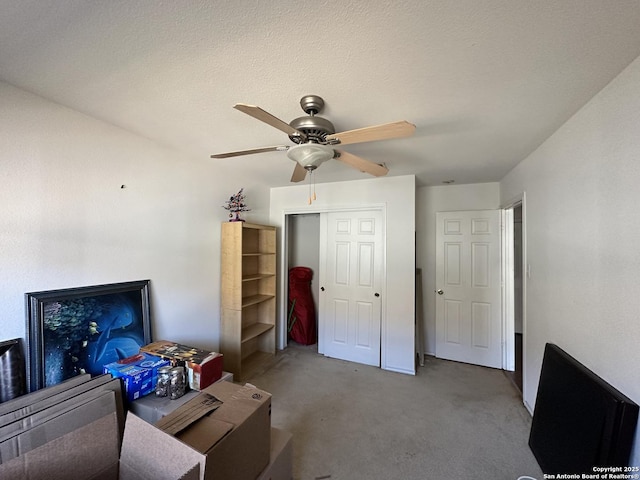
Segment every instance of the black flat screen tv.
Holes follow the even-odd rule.
[[[628,465],[638,419],[638,405],[554,344],[546,344],[529,440],[529,445],[543,472],[550,474],[593,474],[593,467],[619,467]]]

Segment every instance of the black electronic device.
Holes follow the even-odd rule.
[[[529,441],[529,445],[544,473],[555,474],[593,474],[593,467],[619,467],[628,465],[638,419],[638,405],[557,346],[546,343]]]

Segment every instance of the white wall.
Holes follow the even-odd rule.
[[[311,205],[307,205],[308,186],[296,186],[276,188],[271,189],[270,216],[271,224],[282,227],[286,213],[302,213],[326,211],[333,209],[362,207],[373,205],[384,207],[386,212],[386,284],[383,289],[382,349],[381,356],[382,368],[405,373],[415,374],[414,318],[415,252],[415,176],[406,176],[374,178],[356,181],[318,184],[316,188],[317,200]],[[280,309],[279,318],[282,326],[284,312]],[[281,282],[280,287],[281,296],[283,287]]]
[[[527,258],[532,273],[526,282],[525,352],[526,360],[524,367],[525,401],[530,407],[534,407],[545,342],[555,343],[636,402],[640,403],[640,72],[640,59],[637,59],[530,156],[501,181],[501,198],[505,201],[526,190],[525,219]],[[638,431],[632,465],[640,465],[640,431]]]
[[[227,212],[221,208],[225,200],[244,185],[249,205],[265,205],[263,209],[247,213],[247,218],[259,221],[267,220],[268,188],[232,178],[233,174],[206,158],[193,158],[0,82],[0,255],[0,340],[25,337],[24,292],[66,288],[151,278],[153,338],[166,338],[198,347],[217,349],[219,340],[220,223],[227,220]]]
[[[417,229],[416,242],[417,267],[422,268],[423,284],[423,325],[425,352],[431,355],[435,354],[435,322],[436,307],[435,303],[436,277],[436,213],[440,211],[451,211],[497,209],[500,205],[500,197],[499,183],[486,183],[484,184],[436,186],[418,188],[416,194],[416,225]]]

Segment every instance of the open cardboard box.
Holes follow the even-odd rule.
[[[206,457],[183,443],[130,413],[127,415],[122,450],[118,449],[120,432],[115,411],[70,432],[43,444],[0,465],[0,478],[15,479],[82,480],[202,480]]]
[[[152,425],[140,419],[129,412],[126,423],[123,446],[119,461],[119,480],[200,480],[204,478],[204,472],[206,461],[206,456],[196,451],[177,439],[161,431]]]
[[[99,396],[101,408],[98,414],[95,408],[73,409],[63,412],[69,417],[55,416],[51,421],[53,427],[43,429],[44,434],[33,437],[38,443],[32,448],[18,452],[18,456],[0,464],[0,478],[20,478],[56,480],[185,480],[255,479],[270,463],[270,417],[271,395],[254,387],[223,382],[211,386],[208,390],[161,420],[169,419],[173,429],[179,426],[175,436],[142,420],[129,411],[126,419],[122,447],[119,449],[122,431],[118,421],[118,410],[113,390],[104,392]],[[204,399],[213,396],[225,402],[213,413],[210,406],[202,403]],[[76,422],[78,427],[62,433],[56,425],[69,425],[67,420]]]
[[[155,426],[175,437],[206,457],[203,480],[255,480],[270,463],[270,444],[271,424],[270,419],[271,395],[251,385],[239,385],[228,382],[219,382],[208,387],[197,396],[158,421]]]

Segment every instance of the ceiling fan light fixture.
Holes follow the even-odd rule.
[[[333,150],[333,146],[400,138],[411,136],[415,130],[416,126],[404,120],[395,122],[349,130],[336,133],[333,124],[328,120],[317,115],[324,108],[324,100],[316,95],[307,95],[301,98],[300,105],[307,116],[297,118],[287,123],[257,106],[241,103],[234,105],[235,109],[287,134],[295,146],[291,147],[283,145],[271,147],[254,148],[211,155],[211,158],[226,158],[265,152],[287,151],[287,156],[296,163],[290,182],[296,183],[311,177],[311,173],[327,160],[335,159],[362,172],[378,177],[386,175],[389,171],[387,167],[341,150]]]
[[[335,152],[331,146],[311,143],[306,143],[290,147],[287,152],[287,156],[292,160],[296,162],[306,169],[314,169],[326,161],[331,159],[335,156]]]

